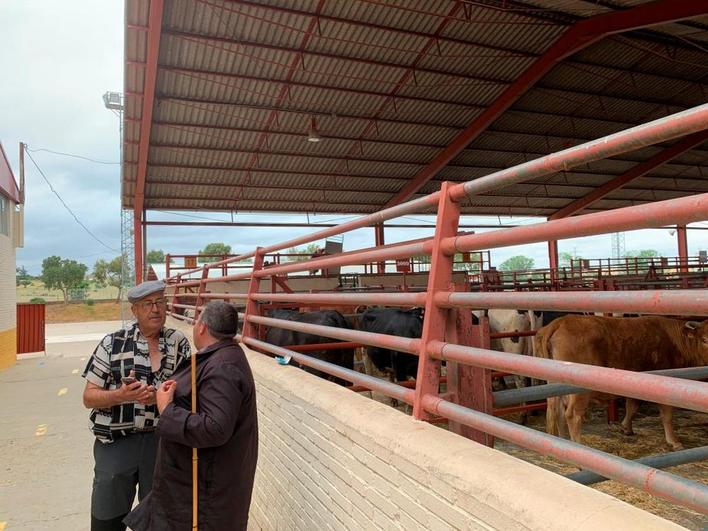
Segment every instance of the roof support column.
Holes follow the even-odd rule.
[[[133,204],[134,216],[134,248],[136,283],[142,282],[143,278],[144,250],[143,232],[144,208],[144,196],[148,161],[150,142],[150,137],[157,72],[164,3],[164,0],[150,0],[150,4],[147,40],[147,55],[145,69],[145,76],[142,97],[142,112],[140,120],[140,135],[136,184]]]
[[[686,225],[678,225],[676,232],[677,239],[678,253],[680,263],[679,270],[682,272],[688,272],[688,252],[687,229]]]
[[[375,236],[375,246],[378,247],[385,245],[384,227],[383,223],[374,226]],[[377,262],[377,274],[385,274],[385,262]]]
[[[558,244],[557,240],[552,240],[547,242],[548,246],[548,250],[550,273],[552,288],[555,290],[556,283],[559,264]]]
[[[136,285],[141,283],[143,280],[143,266],[144,262],[143,257],[143,230],[144,226],[142,216],[142,211],[138,211],[134,209],[134,214],[133,218],[134,224],[133,228],[135,271],[135,279]]]

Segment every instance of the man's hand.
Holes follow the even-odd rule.
[[[147,386],[145,392],[145,396],[140,398],[138,402],[143,405],[154,405],[156,402],[156,391],[154,386]]]
[[[159,389],[156,393],[156,400],[157,406],[159,413],[162,413],[165,408],[173,401],[175,392],[177,385],[175,380],[168,380],[161,384]]]
[[[146,384],[139,381],[137,381],[131,384],[123,384],[115,390],[117,400],[121,403],[133,403],[137,402],[142,403],[150,398],[150,393]],[[130,370],[129,376],[135,378],[134,370]]]

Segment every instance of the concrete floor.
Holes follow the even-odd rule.
[[[81,374],[89,357],[99,340],[107,333],[120,328],[120,321],[47,325],[47,354],[39,353],[23,355],[16,365],[0,373],[0,492],[0,531],[88,530],[93,461],[92,453],[93,437],[88,428],[88,410],[81,404],[84,381]]]

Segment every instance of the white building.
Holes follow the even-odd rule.
[[[8,367],[15,363],[17,353],[16,286],[15,280],[16,272],[16,248],[23,246],[23,204],[24,200],[22,187],[18,186],[4,150],[0,143],[0,370]]]

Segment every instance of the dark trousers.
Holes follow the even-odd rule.
[[[93,487],[91,501],[92,531],[125,530],[125,525],[120,521],[131,509],[134,501],[137,485],[139,501],[151,491],[157,444],[154,432],[132,433],[123,437],[118,437],[112,444],[104,444],[96,440],[94,444],[94,456],[95,462]]]

